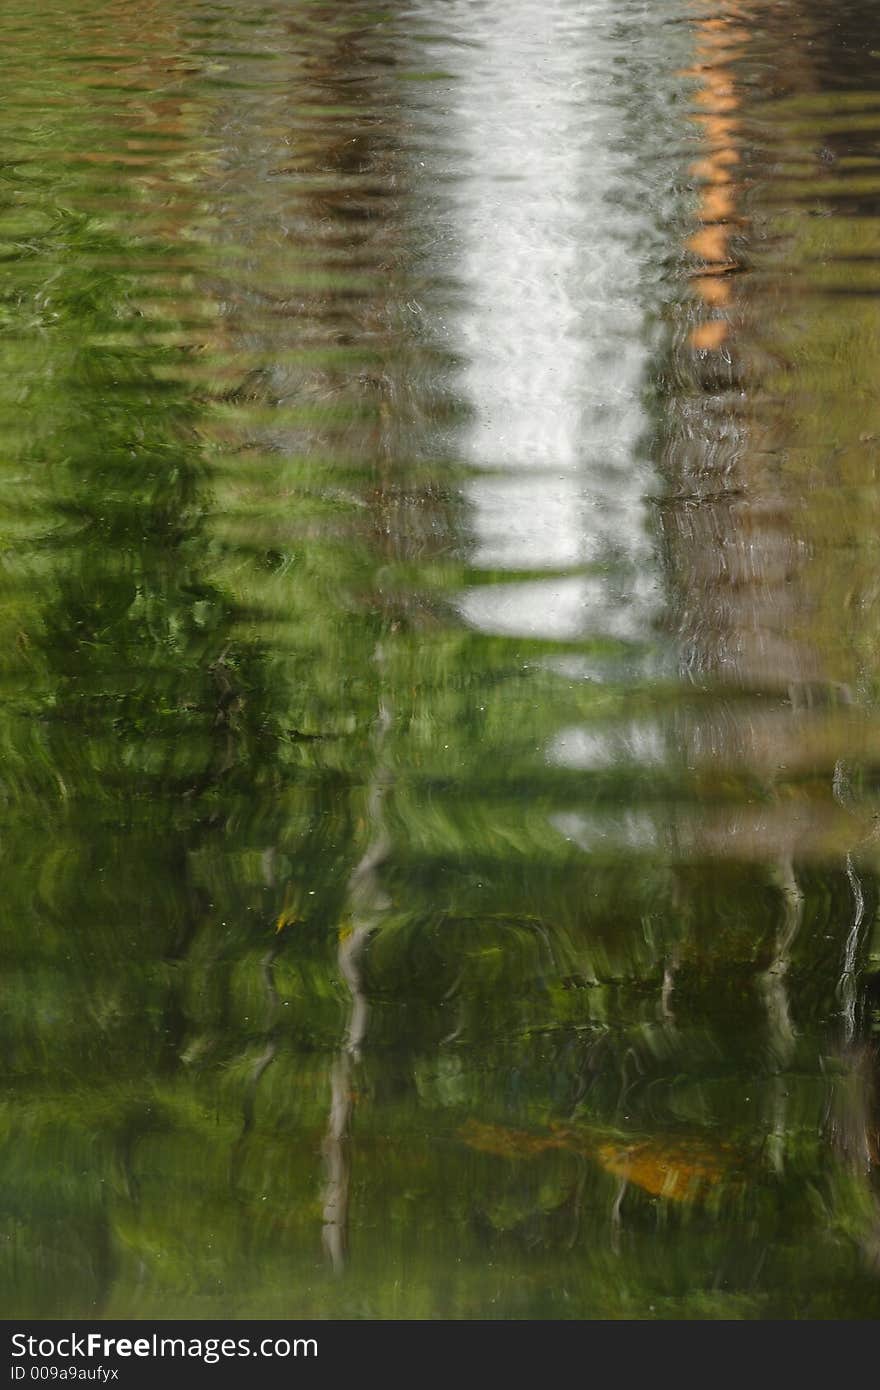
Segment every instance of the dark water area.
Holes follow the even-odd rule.
[[[880,547],[880,7],[867,0],[449,0],[383,4],[232,0],[9,0],[0,10],[0,981],[0,1306],[6,1318],[872,1318],[880,1316]]]

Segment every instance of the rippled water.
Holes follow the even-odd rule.
[[[880,10],[868,0],[545,0],[422,0],[379,7],[293,0],[8,1],[0,11],[0,842],[3,854],[2,1308],[6,1317],[876,1317],[880,1312],[880,1206],[876,1035],[880,1022],[879,352]]]

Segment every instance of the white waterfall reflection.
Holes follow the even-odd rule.
[[[461,595],[460,610],[468,623],[486,632],[562,639],[589,633],[631,639],[645,634],[656,597],[644,513],[645,470],[636,463],[636,444],[644,423],[639,399],[645,356],[635,268],[623,216],[608,199],[620,178],[614,141],[619,115],[610,105],[611,80],[602,62],[602,27],[612,16],[609,0],[587,5],[569,0],[509,0],[503,4],[457,4],[454,108],[461,161],[452,200],[465,296],[455,330],[466,362],[462,384],[473,414],[464,453],[476,471],[467,488],[473,539],[472,564],[485,570],[556,570],[552,579],[478,585]],[[590,565],[590,576],[557,572]]]

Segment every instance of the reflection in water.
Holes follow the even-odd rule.
[[[612,0],[363,6],[197,2],[92,7],[52,0],[38,19],[16,4],[0,14],[0,127],[2,652],[0,693],[5,863],[1,1261],[10,1315],[437,1317],[866,1317],[878,1314],[876,621],[877,322],[875,8],[856,0],[835,7]]]
[[[382,764],[382,752],[393,721],[390,711],[382,704],[378,713],[376,739],[378,767],[368,791],[365,817],[369,843],[349,878],[350,918],[341,930],[338,952],[339,971],[351,994],[351,1005],[344,1044],[332,1070],[332,1101],[325,1147],[327,1174],[324,1203],[324,1244],[335,1273],[344,1270],[346,1254],[350,1176],[347,1148],[353,1109],[354,1064],[359,1060],[367,1035],[369,1007],[363,981],[363,957],[371,937],[380,927],[389,904],[378,874],[392,847],[384,824],[383,805],[389,777]],[[377,666],[383,667],[381,648],[376,653]]]
[[[748,146],[736,113],[741,104],[736,75],[764,64],[770,89],[813,88],[818,78],[810,54],[816,32],[807,17],[798,43],[774,53],[777,35],[763,10],[740,6],[723,19],[707,14],[698,23],[697,99],[712,154],[693,170],[706,183],[698,210],[703,227],[688,243],[724,280],[699,276],[695,288],[707,307],[725,311],[690,331],[691,346],[711,350],[729,344],[720,356],[726,365],[699,381],[706,406],[688,404],[666,447],[675,490],[663,527],[672,538],[683,596],[680,609],[688,678],[738,693],[733,702],[717,700],[710,740],[714,757],[760,771],[758,806],[736,799],[694,837],[700,853],[751,857],[766,865],[766,879],[781,898],[769,965],[759,978],[767,1016],[769,1099],[767,1158],[779,1174],[791,1153],[793,1077],[804,1062],[804,1027],[795,1025],[794,969],[809,904],[800,857],[842,858],[841,906],[824,924],[843,957],[834,1001],[824,1005],[833,1016],[842,1003],[844,1048],[836,1064],[851,1076],[850,1099],[866,1082],[863,1059],[850,1048],[854,1032],[854,962],[864,949],[865,887],[855,863],[872,842],[871,807],[858,795],[842,796],[847,758],[871,740],[854,680],[842,678],[835,652],[815,618],[827,601],[814,590],[817,575],[825,585],[839,558],[809,521],[813,503],[798,458],[804,421],[791,408],[791,383],[801,390],[810,371],[797,364],[765,315],[769,289],[776,314],[804,312],[785,292],[774,254],[750,248],[765,281],[741,298],[739,341],[729,341],[731,230],[745,226],[735,213],[737,192],[731,172],[747,153],[751,183],[769,173],[784,186],[804,155],[803,136],[817,140],[820,132],[787,130],[785,117]],[[755,198],[765,239],[769,227],[785,228],[784,255],[797,257],[805,238],[802,219],[814,209],[796,204],[782,216]],[[828,346],[808,331],[802,347],[805,357]],[[681,733],[699,757],[708,739],[700,730],[700,750],[687,727]],[[709,447],[692,432],[698,412],[702,414]],[[822,143],[809,154],[827,164],[835,157]],[[837,382],[826,377],[820,391],[836,400]],[[822,444],[817,437],[807,446],[821,468]],[[855,1104],[863,1124],[872,1124],[863,1100]]]
[[[643,498],[647,473],[632,457],[644,423],[639,395],[647,353],[640,331],[642,311],[624,220],[609,198],[621,174],[613,140],[615,123],[602,32],[614,8],[603,0],[585,7],[525,0],[504,7],[457,5],[448,18],[464,47],[455,59],[451,118],[457,135],[451,223],[465,295],[455,326],[456,344],[465,362],[459,386],[471,410],[461,449],[475,470],[466,487],[473,538],[471,562],[478,571],[557,571],[553,579],[470,588],[460,600],[464,617],[482,631],[563,638],[596,631],[627,637],[643,634],[655,596]]]
[[[691,165],[690,174],[700,182],[699,229],[688,239],[688,249],[703,263],[693,281],[693,288],[709,315],[691,330],[690,343],[696,350],[720,351],[729,334],[727,311],[732,303],[732,275],[740,268],[731,244],[739,219],[737,215],[738,192],[735,176],[741,157],[737,113],[739,102],[734,74],[737,63],[746,57],[752,16],[749,4],[732,4],[724,14],[709,13],[700,4],[694,6],[695,65],[684,74],[697,79],[695,122],[701,127],[705,153]]]

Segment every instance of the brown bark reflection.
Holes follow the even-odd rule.
[[[765,328],[760,300],[745,293],[732,241],[748,227],[740,210],[744,156],[755,166],[773,157],[746,140],[741,73],[756,44],[765,64],[771,39],[765,32],[753,41],[750,25],[757,6],[741,0],[722,17],[714,13],[694,19],[696,61],[690,72],[700,80],[694,119],[700,127],[705,151],[691,167],[700,182],[699,229],[688,236],[687,247],[704,261],[692,283],[706,317],[690,334],[689,346],[705,350],[726,347],[723,363],[681,369],[684,389],[668,420],[664,467],[673,487],[662,518],[677,598],[679,633],[686,672],[694,679],[728,688],[777,693],[799,708],[826,705],[833,686],[822,653],[809,631],[810,598],[805,587],[808,546],[801,522],[804,502],[780,462],[788,423],[762,390],[756,359]],[[768,720],[729,718],[696,756],[757,763],[765,779],[773,780],[777,753],[784,764],[802,742],[803,730],[781,717],[778,703]],[[740,325],[734,355],[730,321],[735,306]]]
[[[186,245],[198,215],[197,181],[213,164],[214,152],[205,138],[212,108],[199,81],[210,65],[187,36],[184,15],[168,0],[151,0],[133,7],[127,0],[117,0],[86,20],[77,34],[77,47],[83,55],[83,75],[71,79],[81,84],[95,120],[94,146],[76,150],[76,161],[125,171],[117,186],[117,213],[136,217],[136,231],[139,238],[156,237],[170,245]],[[104,108],[110,117],[106,124],[99,119]],[[138,200],[126,202],[135,191]]]
[[[842,153],[866,168],[859,123],[836,115],[833,65],[822,66],[822,36],[805,5],[776,8],[737,0],[721,12],[704,4],[694,6],[694,114],[703,147],[690,172],[699,181],[698,228],[688,232],[687,249],[701,264],[692,281],[700,322],[689,328],[676,365],[682,389],[668,416],[664,466],[671,487],[662,514],[684,677],[712,697],[699,708],[677,712],[676,739],[693,778],[696,804],[682,811],[676,827],[683,860],[733,862],[774,898],[776,909],[753,980],[766,1018],[765,1161],[781,1174],[797,1119],[790,1112],[791,1076],[803,1062],[803,1035],[821,1036],[836,1075],[825,1084],[829,1146],[859,1191],[863,1221],[860,1243],[874,1261],[880,1248],[880,1208],[869,1184],[877,1150],[871,1057],[859,1039],[870,914],[868,884],[877,862],[877,806],[871,787],[878,743],[871,656],[876,650],[876,623],[858,563],[874,529],[876,454],[864,414],[846,404],[873,399],[865,374],[865,346],[877,340],[876,271],[868,283],[877,234],[844,215],[853,201],[838,162]],[[805,962],[815,959],[820,933],[838,955],[825,1000],[804,983]],[[663,1015],[669,1016],[676,982],[674,961],[664,982]],[[754,275],[742,275],[746,247]],[[819,873],[827,882],[809,896]]]

